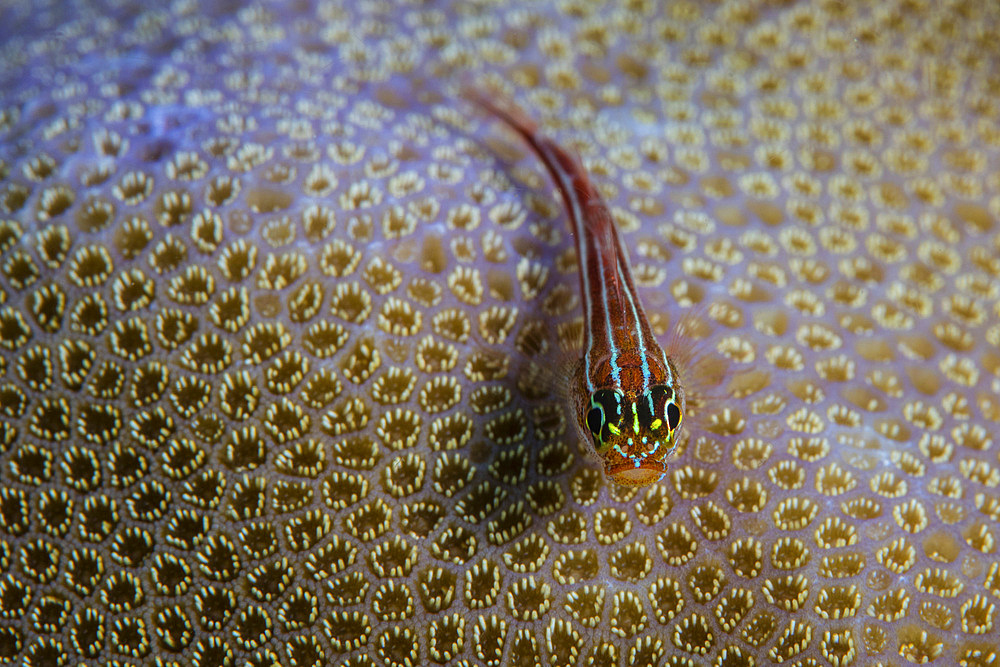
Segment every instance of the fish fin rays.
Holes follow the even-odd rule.
[[[704,304],[685,310],[682,315],[673,322],[663,348],[666,355],[677,367],[685,393],[685,398],[689,411],[696,413],[702,411],[707,404],[719,402],[731,393],[725,383],[731,376],[729,361],[713,349],[711,339],[714,328],[709,315],[710,308]]]

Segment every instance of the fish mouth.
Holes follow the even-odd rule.
[[[666,474],[667,466],[661,461],[643,461],[638,467],[632,462],[627,462],[611,466],[606,469],[606,474],[616,483],[623,486],[647,486],[660,480]]]

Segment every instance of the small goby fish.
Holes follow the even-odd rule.
[[[609,210],[581,164],[554,141],[540,133],[535,123],[516,108],[501,105],[477,92],[467,91],[465,96],[516,130],[543,163],[560,192],[568,212],[570,228],[575,238],[585,322],[583,356],[570,376],[569,395],[581,436],[591,442],[608,478],[619,485],[644,486],[658,482],[667,471],[667,460],[675,448],[685,408],[685,394],[674,362],[664,352],[653,333],[637,294],[628,261]]]

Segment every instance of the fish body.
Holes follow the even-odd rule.
[[[522,137],[545,166],[564,200],[576,245],[585,324],[583,355],[570,377],[569,395],[581,436],[591,442],[608,478],[621,485],[642,486],[657,482],[667,471],[667,459],[675,448],[685,407],[684,391],[675,365],[662,349],[652,331],[635,288],[628,260],[608,207],[589,178],[582,164],[549,138],[540,133],[534,122],[515,108],[503,106],[481,95],[471,96],[476,103],[506,123]]]

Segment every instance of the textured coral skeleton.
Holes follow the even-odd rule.
[[[996,541],[1000,526],[1000,143],[999,8],[989,2],[723,2],[387,3],[256,4],[239,9],[181,1],[148,9],[94,3],[4,4],[0,57],[0,661],[13,664],[304,665],[814,665],[995,664],[1000,582]],[[454,101],[457,82],[471,76],[501,90],[539,118],[547,132],[578,152],[613,212],[654,327],[662,335],[687,308],[705,308],[714,330],[705,343],[731,361],[731,398],[705,415],[705,429],[687,438],[664,483],[643,490],[609,486],[577,441],[564,406],[522,370],[580,335],[575,258],[555,193],[524,149]]]

